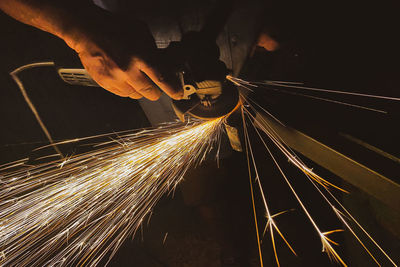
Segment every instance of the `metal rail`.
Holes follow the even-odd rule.
[[[341,153],[327,146],[305,134],[289,127],[284,126],[278,123],[270,116],[257,113],[255,123],[264,126],[271,127],[282,139],[287,145],[324,168],[365,192],[379,200],[389,207],[400,213],[400,185],[386,177],[353,160]]]

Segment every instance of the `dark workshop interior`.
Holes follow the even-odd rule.
[[[394,97],[400,98],[399,46],[398,37],[399,16],[394,1],[367,2],[342,0],[331,2],[317,1],[265,0],[263,14],[257,23],[279,42],[279,49],[273,53],[257,46],[245,62],[240,75],[245,80],[298,81],[312,87]],[[107,266],[181,267],[260,266],[257,247],[249,185],[246,156],[244,152],[231,152],[230,156],[220,160],[218,169],[215,162],[206,162],[202,166],[190,170],[185,181],[177,188],[174,195],[164,196],[155,207],[149,222],[145,222],[133,239],[128,238]],[[254,96],[255,100],[286,124],[339,151],[399,185],[400,131],[400,102],[338,96],[333,99],[386,110],[385,114],[277,91],[260,90]],[[151,123],[136,100],[117,96],[100,88],[70,85],[62,81],[53,67],[29,69],[20,75],[31,99],[55,141],[112,132],[150,127]],[[80,65],[76,55],[62,40],[47,33],[23,24],[0,12],[1,43],[0,48],[0,164],[26,157],[39,157],[33,149],[49,143],[9,73],[18,67],[32,62],[51,61]],[[281,239],[277,238],[277,248],[281,266],[335,266],[322,251],[320,237],[315,233],[254,132],[250,128],[249,133],[254,140],[255,156],[258,160],[260,178],[271,206],[275,212],[291,210],[278,218],[280,228],[299,255],[294,256]],[[322,176],[351,193],[333,192],[387,252],[396,263],[400,264],[400,212],[303,156],[304,161]],[[343,225],[315,191],[302,178],[301,174],[278,150],[274,151],[289,176],[296,177],[293,182],[323,229],[343,229]],[[332,238],[340,244],[336,249],[348,266],[377,266],[374,262],[348,232],[332,234]],[[262,240],[264,266],[277,266],[268,233]],[[197,202],[196,196],[187,196],[182,188],[205,186],[208,195]],[[142,10],[132,1],[124,0],[115,16],[129,16],[131,9]],[[164,1],[153,13],[173,13],[175,6]],[[354,138],[389,154],[389,158],[355,142]],[[72,145],[62,149],[65,154],[79,153],[79,148]],[[258,205],[259,225],[265,225],[262,205]],[[380,253],[378,257],[383,266],[394,266]],[[186,1],[186,5],[198,5],[200,1]],[[261,196],[256,193],[256,203],[261,204]],[[98,266],[103,266],[108,260],[107,255]],[[146,11],[146,3],[136,4]],[[197,185],[196,180],[205,180],[202,185]],[[393,203],[400,203],[398,194]]]

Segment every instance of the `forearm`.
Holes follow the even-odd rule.
[[[159,88],[175,99],[180,99],[183,93],[180,87],[161,79],[160,70],[155,66],[160,65],[160,59],[153,37],[146,24],[140,21],[129,18],[129,20],[114,16],[110,13],[96,6],[89,0],[0,0],[0,9],[14,18],[24,23],[48,32],[62,39],[73,49],[77,52],[82,64],[91,76],[100,86],[117,95],[137,99],[143,96],[151,100],[156,100],[161,94]]]
[[[19,21],[50,33],[64,40],[67,44],[67,45],[76,50],[79,50],[79,44],[82,39],[85,39],[85,28],[87,28],[87,23],[86,19],[89,20],[100,11],[89,0],[70,0],[66,1],[60,0],[0,0],[0,9],[4,11],[7,14]]]

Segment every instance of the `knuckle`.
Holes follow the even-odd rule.
[[[151,86],[146,86],[148,87],[143,87],[137,90],[143,93],[150,93],[154,91],[156,89]]]
[[[137,93],[132,93],[134,94],[130,94],[129,97],[133,99],[141,99],[143,96]]]

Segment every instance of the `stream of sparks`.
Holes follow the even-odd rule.
[[[218,142],[224,119],[218,119],[213,121],[192,123],[178,126],[168,126],[157,129],[122,135],[118,139],[100,144],[95,151],[5,174],[1,177],[0,206],[0,265],[27,266],[62,266],[81,265],[96,266],[105,255],[112,257],[123,242],[128,236],[133,235],[160,198],[166,193],[174,189],[188,169],[200,163]]]
[[[166,193],[173,191],[183,178],[187,170],[201,163],[214,148],[218,151],[220,137],[226,119],[222,118],[213,121],[166,125],[157,129],[145,130],[134,133],[125,132],[113,140],[97,144],[93,151],[39,165],[11,171],[15,168],[24,166],[27,159],[0,166],[0,171],[9,171],[0,178],[0,266],[96,266],[106,256],[112,258],[125,239],[135,234],[146,216],[150,215],[158,200]],[[397,265],[331,192],[330,188],[346,191],[325,180],[304,164],[301,160],[269,125],[261,117],[251,114],[256,113],[264,113],[283,125],[279,120],[249,97],[241,94],[244,141],[249,172],[250,185],[261,266],[263,266],[261,240],[269,232],[276,264],[280,266],[275,238],[280,237],[295,256],[295,250],[278,227],[276,218],[287,211],[273,213],[261,183],[249,133],[248,124],[262,142],[268,156],[277,168],[307,218],[320,237],[323,250],[334,261],[343,266],[347,266],[332,245],[339,245],[327,236],[331,234],[342,231],[341,229],[322,231],[291,182],[291,178],[286,175],[264,138],[266,137],[292,164],[302,172],[330,207],[345,228],[351,233],[377,265],[382,265],[367,247],[348,222],[353,223],[393,266]],[[231,82],[250,91],[258,87],[278,87],[314,91],[335,94],[347,94],[396,101],[400,99],[392,97],[376,96],[306,87],[295,83],[273,81],[251,82],[232,77],[227,77]],[[264,208],[266,220],[263,233],[259,230],[254,199],[255,190],[260,194]],[[385,113],[385,111],[319,97],[319,99],[370,111]],[[50,144],[54,147],[66,143],[92,140],[103,135]],[[303,94],[300,96],[316,97]]]
[[[313,217],[293,185],[290,179],[283,170],[276,156],[274,156],[270,147],[264,139],[261,132],[265,134],[267,138],[287,159],[293,165],[305,175],[307,179],[330,207],[342,224],[353,236],[378,267],[383,265],[376,257],[376,253],[372,253],[360,236],[351,226],[350,222],[355,224],[364,235],[365,240],[371,241],[375,247],[387,259],[391,266],[398,266],[384,249],[380,246],[340,202],[333,194],[330,189],[334,188],[345,193],[350,193],[345,190],[331,183],[317,174],[303,162],[296,154],[282,139],[279,135],[260,114],[266,115],[285,127],[276,117],[245,94],[241,93],[243,129],[245,146],[248,165],[252,201],[259,252],[261,266],[263,266],[263,257],[261,247],[261,240],[268,231],[269,233],[276,264],[280,267],[280,263],[276,246],[275,233],[279,236],[294,255],[297,255],[295,251],[278,227],[275,218],[276,217],[287,212],[287,211],[280,212],[273,214],[267,200],[259,175],[255,157],[254,156],[248,126],[253,129],[267,151],[267,154],[280,173],[284,181],[287,185],[294,196],[298,204],[313,227],[320,237],[322,247],[322,251],[326,253],[330,260],[342,266],[348,266],[332,245],[340,245],[327,236],[331,234],[344,231],[340,229],[331,230],[323,232],[317,224],[317,220]],[[258,190],[261,196],[264,208],[266,221],[264,231],[262,237],[260,237],[260,231],[258,227],[256,210],[254,202],[254,194],[253,183]],[[253,92],[260,84],[269,85],[268,83],[259,83],[251,82],[228,76],[227,79],[231,81],[248,92]],[[395,101],[400,101],[399,98],[380,96],[356,94],[358,96],[370,97]],[[284,83],[282,82],[277,85],[293,87],[292,83]],[[358,106],[354,107],[381,112],[380,111]],[[352,94],[347,92],[333,91],[333,93],[337,93]],[[313,90],[331,91],[323,89],[310,88]]]

